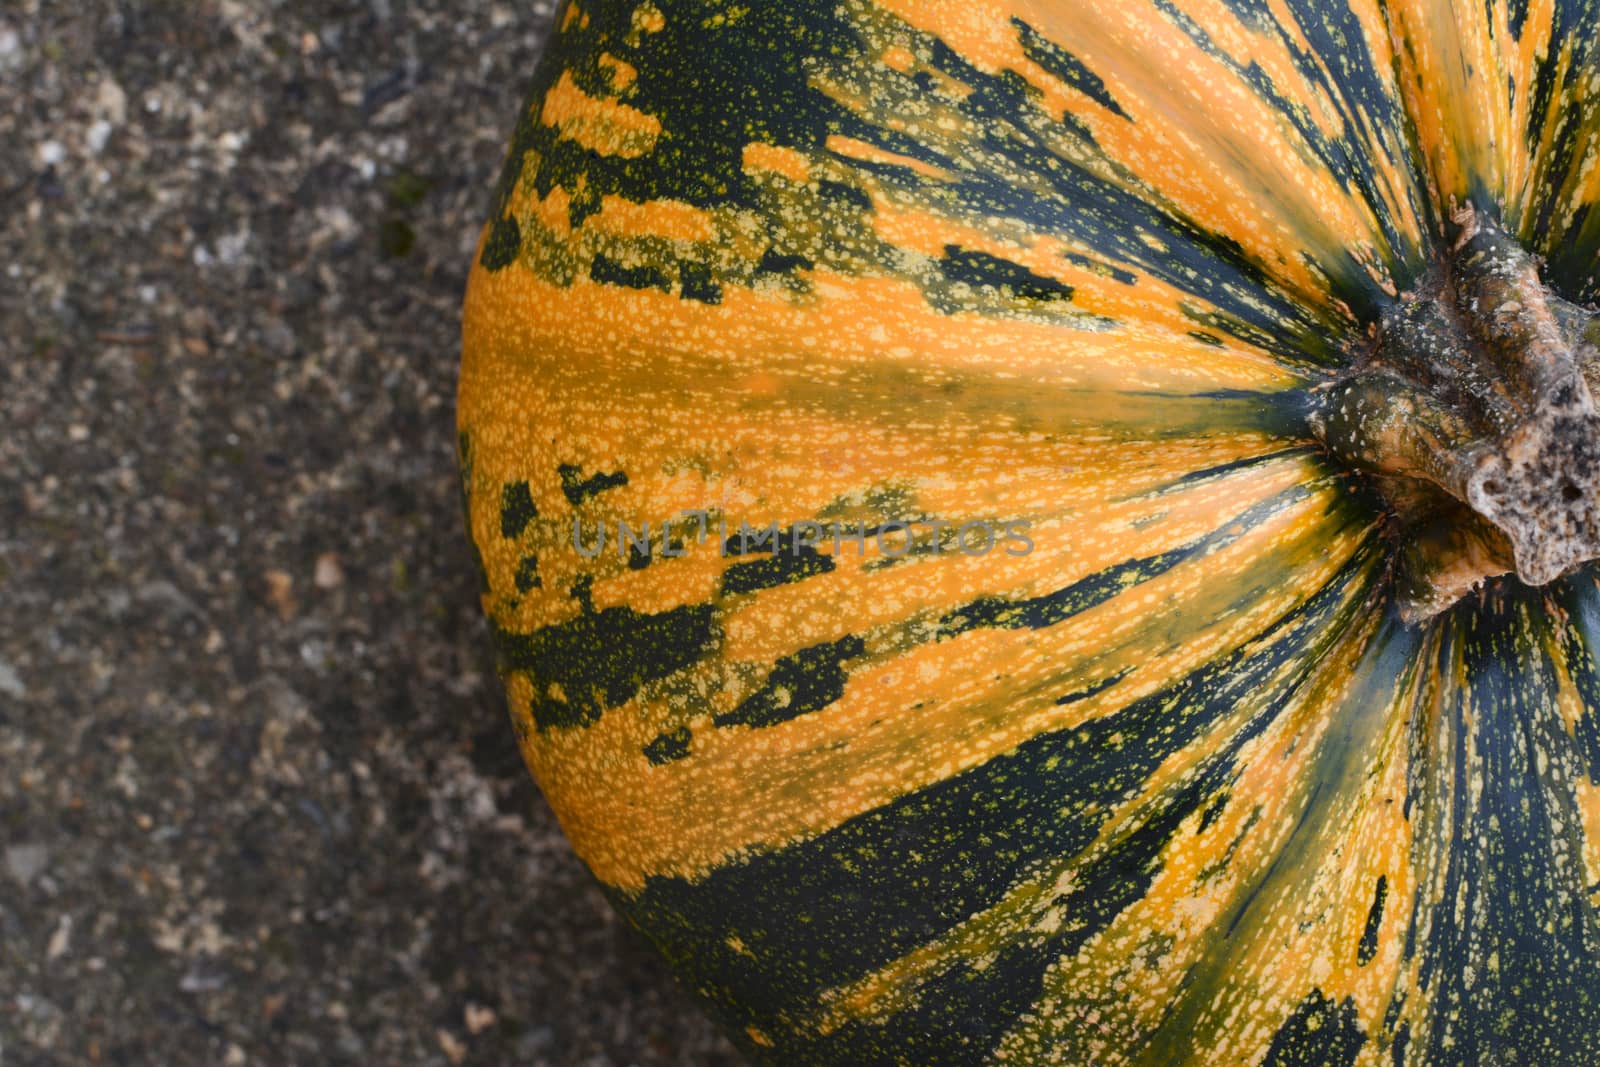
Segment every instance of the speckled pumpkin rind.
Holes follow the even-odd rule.
[[[568,4],[538,69],[485,230],[467,301],[459,415],[467,513],[514,718],[528,762],[576,848],[610,894],[759,1062],[796,1065],[1590,1063],[1600,1039],[1600,591],[1589,571],[1534,592],[1505,580],[1419,629],[1397,621],[1380,506],[1309,443],[1304,390],[1349,363],[1372,324],[1428,269],[1451,201],[1478,203],[1545,258],[1546,281],[1577,302],[1600,297],[1600,80],[1594,3],[1291,0],[670,2]],[[886,551],[874,536],[795,551],[795,525],[935,522],[1026,528],[1032,552]],[[587,556],[573,542],[579,530],[651,523],[655,550]],[[779,551],[734,551],[681,514],[696,508],[729,527],[780,525]]]

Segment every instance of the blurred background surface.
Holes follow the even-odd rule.
[[[452,446],[459,303],[491,187],[552,7],[478,0],[92,0],[72,4],[0,1],[0,891],[0,1065],[488,1064],[732,1067],[738,1060],[640,942],[615,921],[523,771],[495,680],[461,524]]]

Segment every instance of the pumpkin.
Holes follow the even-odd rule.
[[[1585,1064],[1600,1044],[1600,624],[1595,300],[1600,286],[1600,66],[1590,0],[1160,0],[1097,5],[1053,0],[572,0],[561,10],[514,135],[468,287],[458,417],[466,511],[505,688],[526,761],[575,848],[623,916],[653,943],[755,1062],[786,1065],[1113,1064]]]

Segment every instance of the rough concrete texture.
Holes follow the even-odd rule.
[[[452,414],[460,294],[494,177],[550,8],[466,0],[8,0],[0,5],[0,824],[0,1064],[320,1064],[734,1065],[738,1060],[645,948],[615,921],[522,770],[492,671],[459,517]]]

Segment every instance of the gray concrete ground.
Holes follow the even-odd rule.
[[[491,1064],[731,1067],[737,1060],[647,951],[613,919],[522,770],[492,672],[459,517],[452,444],[459,299],[493,176],[549,16],[548,6],[468,0],[0,0],[0,1064]]]

